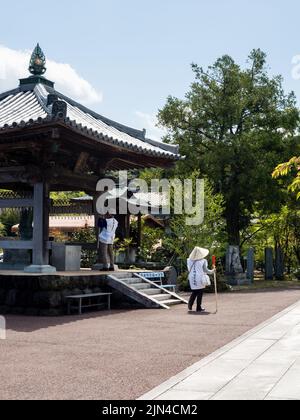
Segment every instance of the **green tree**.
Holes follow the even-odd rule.
[[[224,202],[221,194],[215,194],[208,180],[205,181],[205,210],[203,223],[197,226],[190,226],[186,224],[186,214],[180,215],[173,215],[170,221],[170,225],[171,231],[170,235],[165,237],[163,241],[163,247],[169,251],[171,255],[173,255],[181,260],[185,261],[189,254],[196,245],[210,249],[214,253],[219,256],[223,255],[224,251],[225,235],[225,221],[222,216],[224,211]],[[195,177],[196,173],[192,175]]]
[[[277,179],[281,177],[287,176],[291,174],[295,173],[295,176],[292,181],[288,188],[288,190],[292,192],[297,194],[297,199],[300,199],[300,155],[299,157],[295,157],[290,160],[289,162],[278,165],[274,172],[273,173],[273,178]]]
[[[225,201],[224,216],[226,220],[228,241],[234,245],[240,245],[240,232],[249,226],[254,209],[258,208],[263,212],[275,212],[280,206],[281,192],[270,174],[284,156],[289,156],[296,142],[294,133],[299,121],[299,117],[294,94],[284,95],[281,76],[269,77],[266,68],[266,55],[260,50],[254,50],[250,54],[247,69],[241,69],[230,56],[223,56],[205,71],[196,64],[192,65],[195,76],[194,82],[183,100],[170,96],[165,106],[159,113],[160,124],[170,130],[165,141],[179,144],[181,154],[186,156],[186,160],[178,163],[178,172],[188,175],[196,168],[211,181],[215,192],[222,193]]]
[[[266,247],[271,247],[273,248],[280,247],[284,253],[285,265],[289,272],[300,267],[300,210],[290,202],[289,205],[284,205],[278,213],[266,216],[256,220],[248,230],[248,237],[245,238],[245,245],[254,247],[256,250],[256,256],[258,260],[262,262],[264,259],[264,252]]]

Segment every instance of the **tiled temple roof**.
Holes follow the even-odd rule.
[[[34,83],[34,79],[29,78],[22,81],[19,88],[2,94],[0,94],[0,135],[9,131],[15,129],[57,122],[81,134],[93,138],[101,143],[106,143],[110,145],[114,145],[127,150],[147,155],[170,160],[177,160],[181,158],[177,151],[179,147],[148,139],[147,140],[145,131],[136,130],[108,119],[90,110],[69,98],[58,92],[50,85],[44,83],[41,77],[38,83]],[[58,102],[65,107],[65,114],[57,116],[53,114],[53,102]]]

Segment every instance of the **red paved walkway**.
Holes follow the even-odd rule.
[[[226,294],[220,296],[220,311],[218,315],[188,315],[186,306],[178,306],[169,311],[157,310],[124,311],[120,312],[94,314],[90,316],[59,318],[31,318],[8,316],[8,339],[0,342],[0,399],[135,399],[242,334],[300,299],[300,290],[291,290],[250,294]],[[205,297],[207,310],[213,310],[213,295]]]

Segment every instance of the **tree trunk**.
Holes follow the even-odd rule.
[[[240,232],[240,212],[239,203],[230,202],[227,205],[225,216],[227,225],[228,243],[233,246],[240,246],[241,239]]]

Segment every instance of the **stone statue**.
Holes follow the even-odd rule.
[[[241,261],[240,256],[240,250],[238,246],[229,246],[226,256],[226,274],[225,276],[227,283],[233,286],[240,285],[251,284],[251,280],[247,279],[247,275],[244,271]]]
[[[238,247],[230,247],[229,252],[229,273],[234,274],[238,274],[243,273],[243,269],[240,258],[239,249]]]

